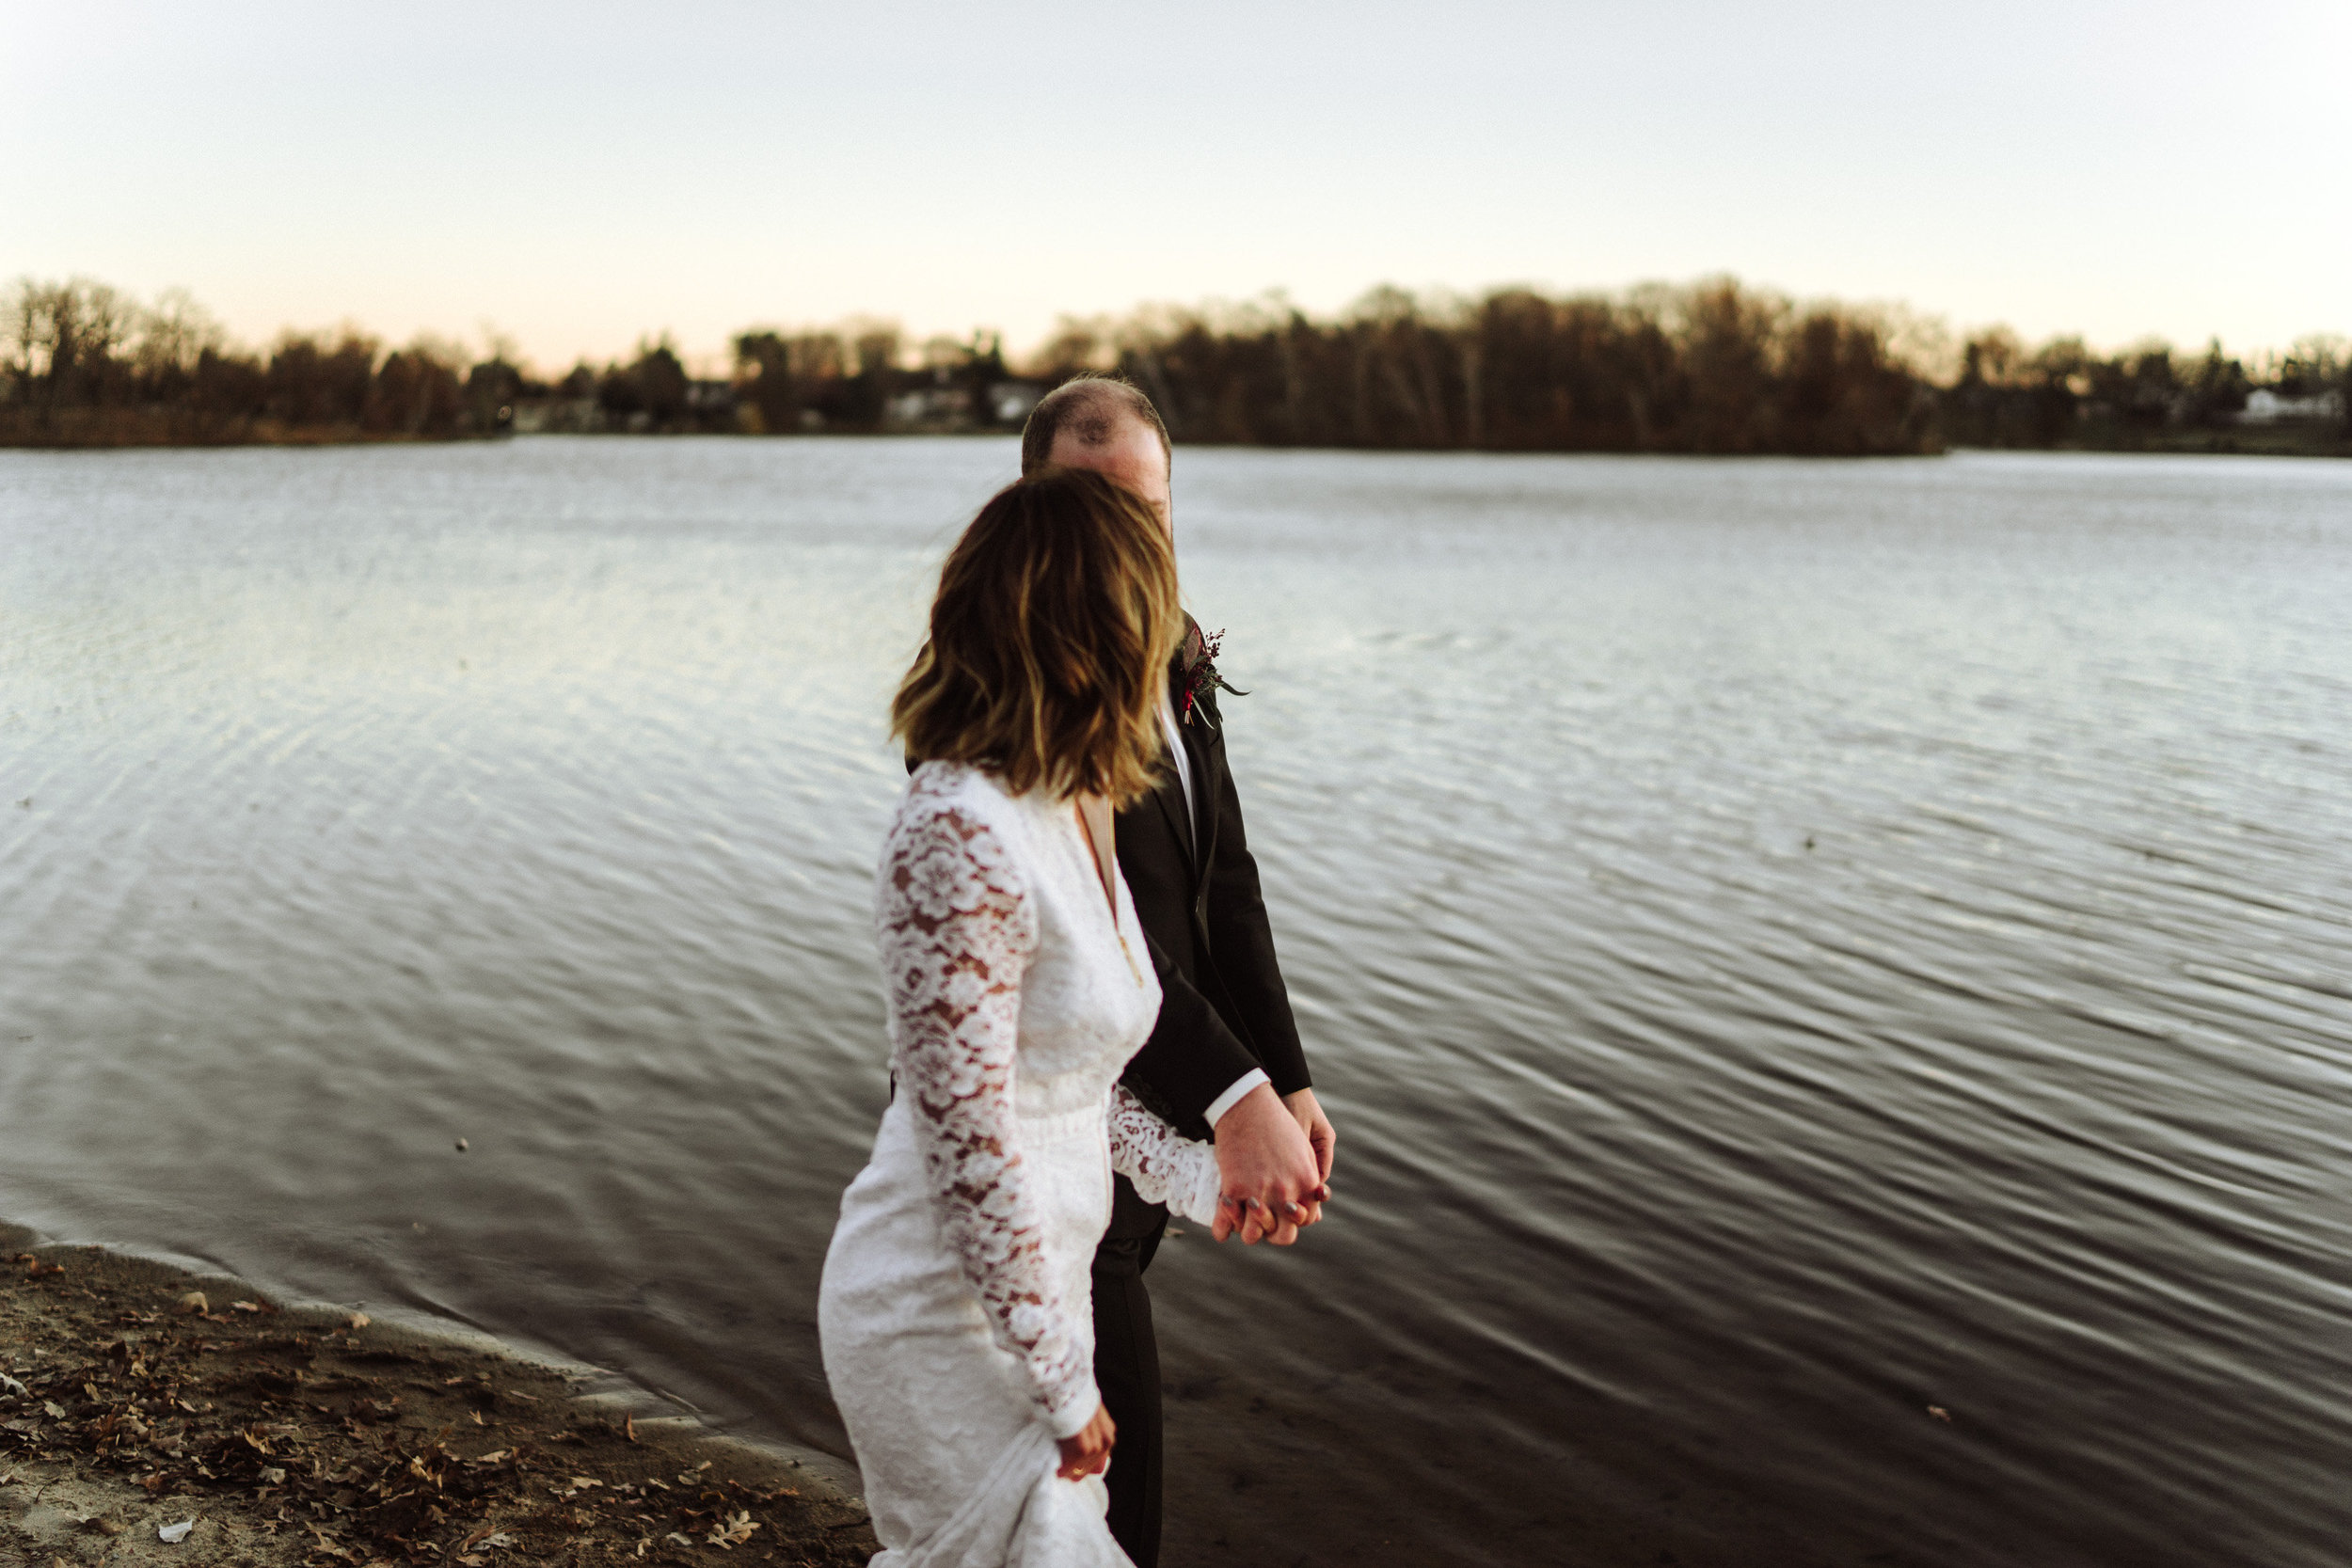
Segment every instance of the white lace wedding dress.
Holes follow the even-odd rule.
[[[872,1568],[1115,1568],[1129,1561],[1106,1529],[1103,1482],[1058,1480],[1056,1438],[1076,1434],[1096,1411],[1089,1264],[1109,1219],[1113,1168],[1198,1224],[1211,1222],[1219,1182],[1210,1146],[1181,1138],[1116,1083],[1154,1023],[1162,997],[1123,879],[1113,917],[1073,802],[1008,794],[985,772],[934,761],[916,769],[885,843],[878,881],[877,928],[888,999],[895,1091],[867,1165],[848,1189],[824,1269],[818,1314],[826,1372],[854,1446],[882,1553]]]

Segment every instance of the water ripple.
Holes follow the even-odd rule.
[[[2331,1564],[2348,1529],[2352,1141],[2337,1110],[2352,1075],[2352,824],[2339,718],[2352,690],[2352,472],[2336,465],[2029,456],[1847,465],[1185,451],[1177,483],[1188,598],[1228,638],[1231,737],[1298,1009],[1343,1141],[1336,1217],[1287,1257],[1171,1240],[1154,1269],[1169,1384],[1171,1560],[1549,1561]],[[729,1425],[838,1449],[811,1321],[824,1240],[882,1101],[880,999],[866,927],[871,856],[901,780],[880,721],[946,540],[1015,460],[1007,442],[528,441],[434,451],[0,455],[0,1211],[72,1234],[175,1249],[303,1292],[458,1320],[623,1369]]]

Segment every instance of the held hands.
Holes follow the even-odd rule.
[[[1300,1227],[1315,1223],[1329,1194],[1327,1180],[1335,1136],[1309,1090],[1299,1091],[1286,1102],[1262,1083],[1230,1109],[1216,1125],[1215,1148],[1222,1195],[1211,1234],[1219,1243],[1238,1230],[1246,1245],[1266,1239],[1280,1246],[1294,1243]]]
[[[1316,1157],[1321,1181],[1327,1187],[1333,1165],[1337,1133],[1319,1104],[1312,1089],[1309,1088],[1282,1097],[1284,1104],[1297,1121]]]
[[[1107,1466],[1115,1443],[1116,1426],[1105,1406],[1098,1404],[1098,1408],[1085,1428],[1073,1436],[1057,1440],[1060,1461],[1057,1473],[1060,1479],[1074,1481],[1104,1471]]]

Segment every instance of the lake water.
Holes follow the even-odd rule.
[[[1175,480],[1187,600],[1226,640],[1231,744],[1296,1005],[1342,1146],[1331,1218],[1289,1253],[1175,1240],[1151,1274],[1166,1340],[1171,1563],[2340,1564],[2352,1519],[2352,464],[2046,455],[1839,464],[1185,451]],[[903,778],[882,719],[946,543],[1017,460],[1009,440],[544,440],[438,448],[0,456],[0,1218],[211,1261],[289,1292],[470,1323],[622,1371],[739,1432],[842,1450],[814,1339],[816,1279],[836,1205],[885,1100],[882,1006],[868,928],[871,859]]]

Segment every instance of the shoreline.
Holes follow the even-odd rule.
[[[1965,452],[2178,455],[2352,460],[2352,436],[2299,425],[2167,429],[2107,441],[2074,438],[2042,444],[1987,444],[1961,441],[1896,453],[1814,453],[1775,449],[1732,453],[1621,446],[1522,448],[1396,445],[1367,446],[1230,442],[1206,438],[1186,442],[1188,448],[1268,451],[1397,455],[1444,455],[1796,459],[1845,463],[1885,459],[1932,459]],[[754,442],[827,440],[889,441],[912,438],[1009,439],[1017,432],[996,429],[847,429],[819,432],[594,431],[470,432],[447,436],[361,432],[338,428],[297,427],[287,430],[207,438],[30,440],[0,434],[0,451],[82,452],[289,450],[326,450],[359,447],[461,447],[516,440],[665,441],[698,439]]]
[[[862,1565],[877,1547],[862,1503],[838,1481],[845,1468],[815,1455],[800,1458],[712,1432],[692,1417],[645,1415],[653,1399],[592,1369],[533,1358],[488,1336],[437,1334],[334,1307],[280,1302],[232,1278],[98,1246],[44,1244],[26,1227],[0,1223],[0,1556],[36,1565],[182,1563],[211,1568],[365,1568],[419,1562],[488,1568],[602,1563]]]

